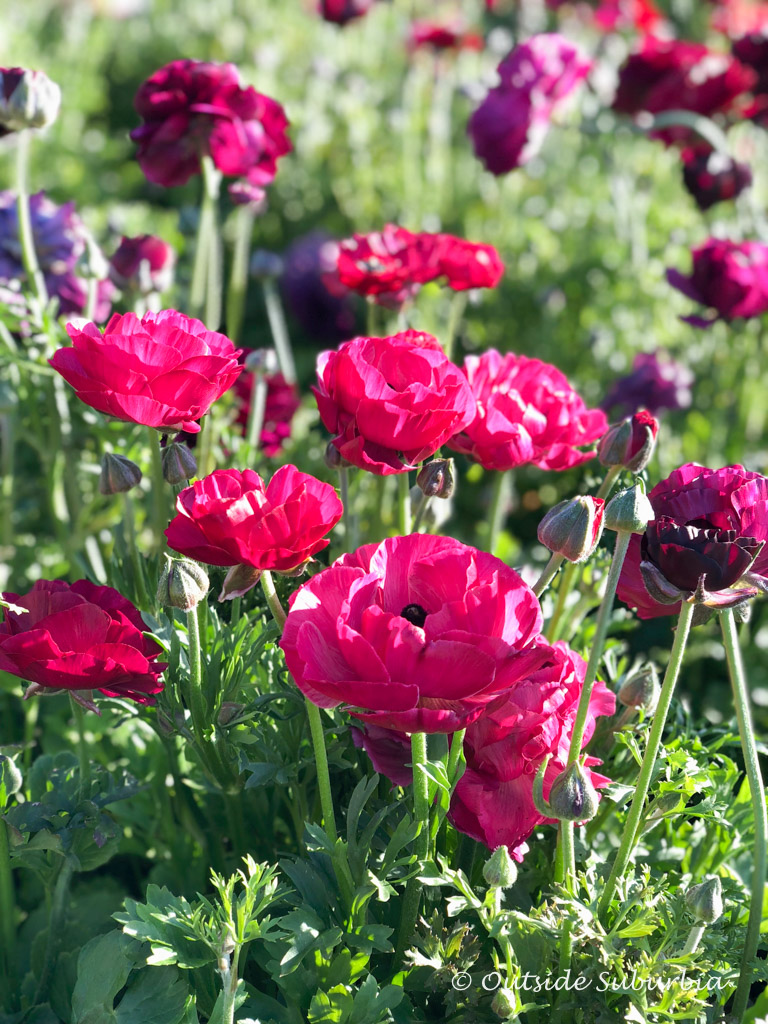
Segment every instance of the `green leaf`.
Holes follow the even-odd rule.
[[[81,951],[78,960],[77,979],[72,997],[73,1024],[85,1024],[86,1018],[94,1011],[111,1011],[115,996],[125,984],[139,956],[140,944],[133,939],[117,929],[88,941]]]
[[[175,968],[147,968],[138,974],[136,982],[131,985],[117,1007],[116,1016],[117,1024],[180,1024],[187,1010],[188,984],[181,972]]]
[[[341,1024],[348,1020],[353,1007],[353,998],[345,985],[333,986],[328,992],[319,991],[315,994],[310,1005],[308,1016],[309,1024]]]

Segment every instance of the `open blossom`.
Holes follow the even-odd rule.
[[[580,447],[594,443],[605,433],[608,423],[602,410],[589,410],[562,373],[554,367],[539,360],[513,354],[503,355],[492,349],[479,356],[467,356],[463,368],[476,400],[476,414],[471,423],[449,441],[448,447],[467,455],[487,469],[506,470],[529,462],[543,469],[564,470],[580,464],[593,456],[594,452],[581,452]]]
[[[224,175],[247,178],[250,184],[262,187],[272,181],[277,169],[277,160],[292,149],[286,134],[288,123],[284,110],[278,102],[250,87],[242,87],[236,66],[228,63],[215,63],[185,59],[171,62],[154,73],[138,89],[134,105],[144,123],[130,133],[138,147],[137,157],[147,179],[167,187],[183,184],[201,171],[201,158],[207,155]]]
[[[664,409],[678,410],[690,407],[692,399],[691,388],[694,382],[694,375],[688,367],[670,357],[664,352],[658,350],[650,353],[638,353],[634,358],[631,372],[615,381],[601,404],[601,408],[606,411],[616,408],[623,415],[631,415],[644,408],[654,415]]]
[[[4,620],[0,625],[0,670],[30,681],[32,693],[42,688],[78,691],[98,690],[107,696],[128,698],[141,703],[153,703],[153,696],[164,687],[159,678],[167,665],[156,660],[162,652],[158,644],[143,635],[147,629],[138,610],[114,589],[82,580],[72,584],[43,580],[35,583],[31,591],[22,596],[8,593],[1,596],[25,612],[4,609]]]
[[[686,464],[655,486],[648,495],[655,514],[644,537],[635,535],[631,538],[617,590],[620,600],[637,609],[641,619],[678,614],[681,599],[695,592],[702,575],[705,589],[715,595],[715,602],[728,600],[739,594],[717,595],[730,588],[749,572],[748,583],[768,588],[768,549],[762,546],[768,539],[768,479],[735,464],[715,471],[695,464]]]
[[[332,444],[347,462],[379,475],[399,473],[430,456],[455,433],[467,426],[475,415],[475,402],[464,375],[444,354],[438,342],[432,336],[414,331],[408,331],[384,338],[357,338],[340,346],[338,350],[320,353],[317,363],[318,386],[313,387],[322,423],[334,436]]]
[[[660,27],[663,21],[663,15],[651,0],[600,0],[594,15],[595,22],[603,31],[614,31],[626,29],[635,29],[643,33],[649,33]]]
[[[92,408],[121,420],[142,424],[167,432],[176,431],[198,432],[201,428],[197,422],[223,393],[230,388],[242,369],[236,358],[241,353],[225,335],[207,330],[203,323],[170,309],[156,313],[148,312],[140,319],[133,313],[112,316],[103,333],[91,322],[80,329],[68,323],[67,331],[73,343],[72,347],[59,349],[49,362],[74,388],[79,398]]]
[[[330,22],[343,25],[352,20],[364,16],[372,7],[375,0],[319,0],[318,11],[323,19]]]
[[[567,764],[571,736],[587,664],[562,641],[549,648],[540,640],[541,649],[548,656],[545,663],[487,706],[482,716],[468,727],[464,745],[467,768],[457,786],[451,802],[450,819],[456,828],[493,849],[504,844],[516,860],[521,861],[527,849],[526,841],[536,827],[546,822],[556,823],[540,815],[533,802],[533,782],[539,767],[546,755],[552,755],[544,776],[544,798],[548,798],[553,782]],[[598,716],[614,714],[616,697],[598,680],[591,695],[583,746],[590,741]],[[598,761],[588,756],[585,761],[587,774],[595,788],[603,787],[609,780],[588,769]]]
[[[447,537],[414,534],[368,545],[339,559],[328,569],[313,577],[292,596],[281,643],[289,670],[301,691],[320,707],[346,706],[356,717],[381,727],[410,732],[453,732],[468,725],[496,695],[539,666],[545,657],[534,643],[543,622],[537,598],[517,574],[498,559]]]
[[[685,318],[696,326],[706,326],[718,318],[727,321],[758,316],[768,311],[768,245],[755,241],[735,242],[724,239],[711,238],[692,250],[693,268],[689,278],[674,269],[667,269],[667,279],[671,285],[690,298],[715,311],[717,315],[709,320],[697,316]]]
[[[172,285],[175,260],[175,253],[172,247],[158,237],[147,234],[133,237],[123,236],[119,245],[109,262],[109,275],[114,284],[123,291],[131,291],[143,295],[147,295],[153,292],[162,293]]]

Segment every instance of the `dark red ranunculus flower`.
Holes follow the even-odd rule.
[[[521,861],[528,848],[525,842],[540,824],[555,822],[542,816],[535,807],[532,794],[535,775],[547,754],[552,755],[544,776],[544,795],[546,800],[555,778],[566,768],[575,717],[587,664],[562,641],[550,647],[539,640],[540,649],[546,656],[546,662],[487,705],[483,714],[468,727],[464,745],[467,767],[455,790],[451,803],[450,819],[456,828],[493,849],[504,844],[516,860]],[[597,716],[614,714],[616,697],[601,681],[597,681],[591,695],[583,746],[588,743],[594,731]],[[610,781],[588,769],[599,762],[593,756],[584,761],[593,786],[600,788]]]
[[[0,670],[22,678],[33,684],[30,690],[57,689],[76,691],[98,690],[106,696],[128,698],[144,704],[153,703],[153,696],[164,687],[159,677],[168,665],[156,661],[162,652],[158,644],[143,635],[147,629],[138,610],[114,589],[81,580],[73,584],[43,580],[35,583],[31,591],[22,596],[7,592],[1,596],[17,607],[27,609],[24,613],[5,608],[0,630]]]
[[[679,613],[681,591],[687,596],[696,590],[699,578],[703,575],[706,589],[712,592],[727,590],[749,570],[748,583],[762,587],[768,576],[768,550],[761,545],[768,539],[768,479],[736,465],[713,470],[694,464],[686,464],[655,486],[648,495],[655,514],[643,539],[636,535],[631,539],[617,591],[620,600],[637,610],[642,619]],[[647,582],[651,584],[654,594],[649,593]],[[644,573],[641,567],[644,561],[648,567]]]
[[[412,50],[423,48],[428,48],[436,51],[469,49],[478,50],[483,49],[483,38],[479,34],[469,32],[463,22],[459,19],[449,22],[439,22],[423,19],[412,21],[409,32],[408,47]]]
[[[708,320],[698,316],[684,318],[697,326],[705,326],[717,319],[728,321],[759,316],[768,311],[768,246],[757,241],[733,242],[726,239],[711,238],[692,251],[693,268],[690,278],[671,268],[667,270],[667,279],[671,285],[693,300],[716,311],[717,316]]]
[[[682,154],[683,168],[683,181],[687,191],[693,196],[700,210],[707,210],[719,202],[734,199],[752,184],[752,173],[749,165],[735,160],[725,154],[705,148],[684,150]]]
[[[279,454],[285,441],[290,437],[292,419],[301,402],[296,385],[287,383],[281,372],[267,376],[267,391],[264,417],[260,437],[260,449],[269,457]],[[249,419],[254,382],[253,374],[247,371],[235,381],[234,392],[238,401],[238,410],[237,423],[242,426],[245,435]]]
[[[467,356],[463,367],[476,401],[476,414],[471,423],[449,441],[448,446],[467,455],[487,469],[505,470],[529,463],[544,469],[563,470],[580,464],[594,456],[594,451],[582,452],[578,448],[596,442],[606,431],[608,423],[602,410],[589,410],[562,373],[553,366],[534,359],[509,353],[503,356],[493,348],[480,356]]]
[[[324,20],[337,24],[344,25],[352,20],[363,16],[371,9],[375,0],[319,0],[318,11]]]
[[[318,706],[329,708],[343,705],[364,722],[405,732],[451,733],[470,724],[493,698],[540,666],[550,648],[543,651],[534,643],[542,623],[539,601],[518,575],[497,558],[446,537],[414,534],[364,546],[312,578],[293,594],[281,642],[289,670],[301,691]]]
[[[292,149],[286,134],[288,122],[281,104],[249,87],[243,88],[235,65],[185,59],[171,62],[158,70],[140,86],[135,98],[135,107],[144,123],[130,133],[138,148],[137,158],[147,178],[154,183],[169,187],[183,184],[201,171],[201,158],[207,155],[224,175],[247,178],[252,185],[262,186],[272,181],[276,172],[277,159]]]
[[[91,322],[80,329],[68,323],[67,331],[73,343],[72,347],[59,349],[49,362],[73,387],[81,400],[92,408],[121,420],[154,427],[164,432],[178,431],[197,432],[201,429],[197,422],[220,396],[231,387],[243,367],[236,360],[241,353],[225,335],[207,330],[203,323],[170,309],[156,313],[148,312],[140,320],[134,313],[114,314],[102,332]]]
[[[754,87],[755,93],[768,93],[768,18],[765,28],[762,32],[751,32],[734,41],[732,47],[733,54],[740,62],[752,68],[757,73],[757,81]]]
[[[393,224],[388,224],[379,232],[357,234],[338,243],[334,268],[324,276],[330,292],[338,291],[338,285],[391,307],[399,306],[417,292],[419,285],[434,279],[439,274],[436,240],[438,236],[413,232]]]
[[[382,338],[357,338],[340,346],[338,350],[320,353],[317,363],[318,384],[313,389],[323,425],[334,435],[333,445],[347,462],[379,475],[400,473],[431,455],[455,433],[465,428],[475,416],[475,401],[465,376],[445,355],[436,338],[413,330]]]
[[[634,358],[631,372],[615,381],[601,404],[601,408],[606,411],[616,408],[625,415],[631,415],[643,408],[654,414],[666,409],[674,410],[688,408],[692,400],[691,388],[694,382],[694,376],[691,370],[660,351],[649,353],[638,353]]]
[[[397,786],[407,786],[412,783],[411,754],[411,742],[408,734],[379,726],[369,722],[353,727],[351,731],[353,742],[358,749],[363,749],[368,756],[376,772],[387,777]]]
[[[123,291],[133,291],[145,296],[153,292],[161,293],[167,290],[172,283],[175,260],[175,253],[172,247],[158,237],[151,235],[142,235],[133,237],[123,236],[119,245],[109,262],[109,275],[113,283]]]

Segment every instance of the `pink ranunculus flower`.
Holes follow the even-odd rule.
[[[183,184],[201,171],[201,157],[210,156],[214,164],[225,176],[245,176],[252,185],[262,186],[272,181],[277,170],[277,160],[293,148],[286,135],[288,122],[281,104],[251,88],[242,86],[237,68],[231,64],[184,59],[171,62],[154,73],[139,88],[133,104],[144,123],[130,133],[138,148],[137,158],[147,178],[154,183],[169,187]]]
[[[138,610],[113,588],[81,580],[72,584],[43,580],[35,583],[31,591],[22,596],[6,592],[1,596],[26,613],[6,608],[0,628],[0,670],[21,677],[32,684],[28,693],[48,689],[79,691],[98,690],[107,696],[128,698],[144,704],[155,702],[152,697],[164,687],[159,678],[167,665],[156,660],[162,652],[158,644],[143,635],[147,629]]]
[[[714,590],[732,583],[731,577],[744,563],[749,569],[749,582],[768,591],[768,544],[751,560],[760,543],[768,541],[768,478],[736,464],[716,470],[690,463],[679,468],[655,486],[647,495],[656,515],[649,525],[649,536],[632,535],[617,589],[619,599],[636,610],[641,619],[679,614],[681,602],[672,596],[666,604],[652,596],[647,589],[641,565],[647,561],[658,568],[677,589],[694,590],[699,574],[707,574],[707,590]]]
[[[504,356],[492,349],[479,356],[466,356],[464,370],[478,405],[476,415],[471,423],[449,441],[448,447],[467,455],[487,469],[507,470],[529,462],[543,469],[564,470],[583,463],[594,455],[594,451],[582,452],[578,448],[596,442],[606,431],[608,422],[602,410],[589,410],[558,369],[539,360],[510,353]]]
[[[361,337],[342,344],[338,350],[320,353],[317,364],[318,385],[313,388],[323,425],[334,435],[333,445],[349,463],[379,475],[400,473],[431,455],[455,433],[465,428],[475,416],[475,401],[463,373],[447,359],[436,338],[413,330],[384,338]]]
[[[717,315],[709,319],[696,316],[683,318],[695,326],[707,326],[718,319],[729,321],[759,316],[768,311],[768,245],[755,241],[735,242],[724,239],[711,238],[692,251],[693,267],[689,278],[672,268],[667,270],[667,281],[688,297],[715,311]]]
[[[165,531],[169,548],[205,564],[232,567],[239,570],[244,566],[254,570],[229,573],[222,597],[234,597],[253,586],[263,570],[290,572],[300,567],[330,543],[326,536],[342,516],[343,507],[332,486],[300,471],[294,465],[286,465],[277,470],[266,486],[258,474],[251,470],[217,470],[181,491],[176,502],[177,514]]]
[[[495,696],[538,667],[544,656],[534,641],[543,622],[538,599],[518,575],[498,559],[447,537],[413,534],[365,546],[345,556],[302,586],[292,597],[281,643],[289,669],[300,690],[315,704],[328,708],[344,705],[355,717],[382,727],[407,732],[450,733],[469,725]]]
[[[203,323],[173,310],[148,312],[140,319],[133,313],[113,315],[102,332],[91,322],[80,329],[69,323],[67,329],[73,347],[58,349],[49,362],[73,387],[81,400],[92,408],[121,420],[153,427],[164,432],[181,431],[196,433],[201,429],[197,422],[220,396],[231,387],[242,369],[237,360],[240,353],[225,335],[208,330]]]
[[[538,825],[555,822],[542,816],[534,806],[532,792],[535,775],[547,753],[552,755],[544,777],[544,798],[548,797],[553,781],[566,767],[573,727],[587,664],[562,641],[550,647],[540,640],[541,650],[547,653],[545,663],[490,703],[480,717],[468,727],[464,745],[467,769],[458,784],[451,802],[450,819],[456,828],[493,849],[504,844],[516,860],[521,861],[527,849],[526,841]],[[614,714],[616,697],[598,680],[591,695],[583,746],[589,742],[598,716]],[[593,784],[597,789],[607,784],[609,780],[587,769]],[[599,763],[594,757],[586,757],[586,767]]]

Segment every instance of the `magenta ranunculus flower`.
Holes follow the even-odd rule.
[[[158,237],[147,234],[133,237],[123,236],[117,249],[111,257],[109,263],[109,275],[114,284],[123,291],[133,292],[143,295],[165,292],[172,285],[175,260],[175,252],[170,245]]]
[[[286,134],[288,122],[281,104],[249,87],[242,87],[237,67],[228,63],[215,63],[187,59],[173,61],[158,70],[141,85],[133,103],[144,123],[130,133],[138,148],[137,158],[147,178],[154,183],[169,187],[183,184],[201,171],[201,157],[210,156],[214,164],[224,175],[247,178],[252,185],[263,186],[275,177],[277,159],[292,149]]]
[[[563,470],[583,463],[594,455],[594,451],[582,452],[578,448],[595,443],[606,431],[608,422],[603,411],[588,409],[562,373],[554,367],[539,360],[513,354],[503,355],[492,349],[479,356],[467,356],[463,368],[476,400],[476,414],[472,422],[449,441],[448,447],[467,455],[487,469],[507,470],[530,462],[542,469]]]
[[[323,425],[334,435],[333,445],[349,463],[379,475],[400,473],[431,455],[455,433],[469,425],[475,414],[475,401],[462,371],[448,360],[436,338],[413,330],[382,338],[361,337],[342,344],[337,350],[320,353],[317,363],[318,386],[313,387]]]
[[[241,353],[225,335],[207,330],[203,323],[171,309],[156,313],[148,312],[140,319],[133,313],[113,316],[102,332],[91,322],[81,330],[72,324],[66,325],[73,347],[59,349],[48,362],[74,387],[79,398],[92,408],[121,420],[146,425],[165,432],[178,431],[197,432],[201,429],[197,422],[220,396],[231,387],[242,369],[236,358]]]
[[[170,548],[195,560],[211,565],[234,567],[225,584],[222,597],[234,597],[253,586],[262,571],[292,572],[329,544],[327,535],[341,517],[343,508],[333,487],[289,464],[277,470],[266,486],[259,475],[251,470],[217,470],[181,491],[176,502],[177,513],[165,532]]]
[[[158,644],[143,635],[147,629],[138,610],[114,589],[81,580],[73,584],[43,580],[35,583],[31,591],[22,596],[7,592],[1,596],[17,607],[27,609],[23,614],[6,608],[0,628],[0,670],[31,682],[28,694],[44,689],[79,691],[98,690],[107,696],[128,698],[144,704],[153,703],[153,696],[164,687],[159,677],[168,665],[156,661],[162,652]]]
[[[695,464],[686,464],[655,486],[648,496],[655,513],[645,536],[632,536],[617,590],[620,600],[637,610],[642,619],[679,614],[681,598],[694,592],[701,577],[708,592],[715,594],[715,604],[740,597],[738,592],[730,592],[720,599],[717,594],[726,591],[748,574],[742,585],[747,596],[748,587],[768,588],[768,549],[762,546],[768,539],[768,479],[735,464],[715,471]]]
[[[300,690],[319,707],[346,706],[355,717],[379,726],[407,732],[453,732],[470,724],[493,698],[539,666],[546,656],[534,642],[543,622],[538,600],[522,579],[499,559],[446,537],[415,534],[365,546],[345,556],[304,584],[292,597],[281,643],[289,669]]]
[[[482,716],[468,727],[464,745],[467,767],[453,795],[449,818],[456,828],[493,849],[504,844],[516,860],[521,861],[527,849],[526,841],[538,825],[555,822],[542,816],[534,806],[532,792],[536,772],[547,754],[552,755],[544,777],[545,800],[555,779],[566,767],[574,722],[587,664],[562,641],[550,647],[540,641],[541,650],[547,655],[545,664],[487,706]],[[591,695],[583,747],[590,741],[598,716],[614,714],[616,697],[598,680]],[[599,761],[587,756],[585,763],[593,785],[598,789],[610,781],[588,769]]]
[[[728,321],[759,316],[768,311],[768,245],[755,241],[735,242],[724,239],[710,238],[700,246],[692,250],[693,268],[689,278],[672,268],[667,270],[667,279],[671,285],[693,300],[716,311],[717,316],[707,319],[697,316],[683,318],[688,322],[698,326],[707,326],[719,318]]]

